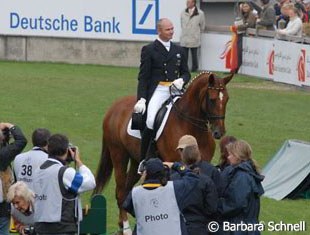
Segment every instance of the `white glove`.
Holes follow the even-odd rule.
[[[181,78],[177,78],[179,79],[175,79],[172,83],[178,90],[181,90],[184,84],[184,80]]]
[[[134,110],[135,112],[144,114],[146,110],[146,100],[144,98],[140,98],[137,102],[134,107]]]

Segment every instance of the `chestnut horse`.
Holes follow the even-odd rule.
[[[215,142],[213,138],[219,139],[225,132],[225,127],[224,123],[226,107],[228,96],[226,85],[232,78],[233,74],[224,78],[216,78],[214,74],[207,72],[203,72],[194,78],[187,87],[186,91],[183,95],[174,105],[169,116],[164,130],[156,143],[159,154],[164,161],[179,161],[179,155],[175,150],[180,137],[186,134],[192,135],[196,137],[203,159],[209,161],[212,159],[215,149]],[[119,209],[119,224],[120,228],[127,227],[127,214],[122,208],[122,204],[127,195],[139,178],[137,171],[140,153],[140,140],[127,134],[127,126],[132,114],[133,108],[136,102],[136,97],[130,96],[121,99],[115,102],[106,114],[103,123],[103,129],[102,150],[100,163],[97,170],[96,181],[97,185],[94,192],[97,193],[101,192],[111,176],[113,167],[116,184],[116,197]],[[127,167],[130,160],[130,168]]]

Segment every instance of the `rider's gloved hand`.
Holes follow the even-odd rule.
[[[142,98],[140,98],[137,102],[134,107],[134,112],[140,113],[144,114],[146,110],[146,99]]]
[[[172,83],[178,90],[181,90],[183,88],[184,82],[183,78],[177,78],[179,79],[175,79]]]

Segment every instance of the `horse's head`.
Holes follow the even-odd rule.
[[[207,72],[203,72],[196,76],[189,84],[187,88],[178,105],[174,105],[175,110],[180,118],[186,121],[198,129],[203,130],[211,129],[213,137],[217,139],[221,138],[225,133],[225,126],[224,122],[226,109],[226,105],[229,99],[227,90],[226,89],[226,84],[233,78],[233,74],[230,75],[224,78],[217,78],[214,74]]]
[[[225,133],[225,126],[224,122],[226,109],[226,105],[229,99],[227,90],[225,85],[233,78],[233,74],[230,75],[224,78],[217,78],[214,74],[207,72],[203,72],[193,79],[186,92],[184,100],[188,101],[186,108],[188,110],[182,110],[191,115],[184,115],[191,123],[197,127],[205,129],[211,129],[213,137],[217,139],[221,138]]]
[[[226,85],[233,78],[233,74],[230,75],[224,78],[217,78],[214,74],[210,73],[207,81],[204,86],[200,91],[199,97],[200,97],[201,110],[210,127],[211,127],[213,137],[217,139],[221,138],[225,133],[225,125],[224,120],[225,122],[226,105],[228,101],[229,97],[227,92]]]

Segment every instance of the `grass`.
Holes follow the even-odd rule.
[[[80,147],[82,159],[95,173],[98,164],[101,148],[102,120],[107,109],[117,98],[131,94],[136,94],[138,68],[125,68],[90,65],[77,65],[61,64],[6,62],[0,62],[1,105],[0,120],[14,123],[20,126],[29,140],[33,130],[38,127],[46,127],[54,133],[63,133],[67,134],[71,142]],[[309,92],[283,85],[238,75],[232,81],[228,86],[230,98],[227,108],[226,119],[227,134],[247,140],[253,148],[254,156],[260,165],[264,166],[286,139],[297,139],[310,141],[310,111],[309,104],[310,96]],[[310,202],[305,200],[290,200],[276,201],[262,197],[260,221],[283,221],[287,223],[294,223],[304,220],[310,223]],[[108,202],[108,230],[110,234],[117,230],[117,224],[118,212],[114,195],[114,181],[112,180],[104,193]],[[90,192],[83,196],[84,204],[88,202]],[[213,163],[217,163],[219,154],[217,148]],[[295,234],[291,232],[278,232],[278,234]],[[26,150],[31,149],[31,143],[28,143]],[[309,234],[306,231],[297,234]],[[272,232],[265,232],[262,234],[272,234]],[[309,224],[306,230],[310,231]]]

